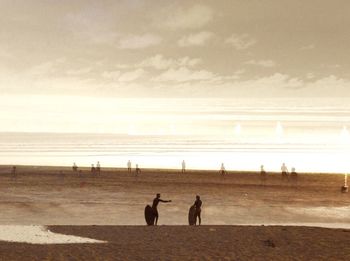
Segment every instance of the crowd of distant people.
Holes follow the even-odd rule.
[[[289,182],[293,185],[298,185],[298,175],[295,168],[293,166],[290,173],[285,163],[283,163],[281,167],[281,182],[284,183],[289,183]],[[268,178],[268,175],[264,168],[264,165],[260,165],[260,184],[265,186]],[[91,173],[95,176],[100,174],[101,172],[101,166],[99,160],[96,165],[92,164],[91,167]],[[227,175],[227,172],[224,163],[221,163],[220,169],[219,170],[219,174],[223,177]],[[134,173],[135,177],[139,176],[141,173],[141,169],[138,164],[135,164],[135,169]],[[126,164],[127,168],[127,172],[132,174],[132,163],[129,159]],[[181,163],[181,173],[186,173],[186,163],[184,159]],[[74,162],[72,167],[73,171],[74,172],[78,172],[78,167]],[[16,171],[15,166],[12,172],[15,173]],[[80,169],[79,173],[81,173]]]

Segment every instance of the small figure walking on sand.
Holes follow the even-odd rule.
[[[154,225],[158,225],[157,224],[159,216],[159,214],[157,208],[157,207],[159,203],[160,202],[167,203],[172,201],[170,200],[164,200],[160,199],[160,193],[157,193],[156,196],[156,198],[154,198],[152,206],[152,209],[155,217],[155,221]]]
[[[141,169],[139,167],[137,163],[136,166],[135,175],[137,176],[141,173]]]
[[[101,166],[99,161],[98,160],[96,167],[97,174],[100,175],[101,171]]]
[[[127,165],[128,174],[129,173],[131,173],[131,169],[132,165],[130,160],[128,160]]]
[[[283,182],[288,181],[288,169],[285,164],[284,162],[281,167],[282,181]]]
[[[295,168],[293,167],[292,166],[290,177],[291,181],[293,186],[297,187],[298,185],[298,175]]]
[[[185,173],[186,171],[186,164],[184,159],[182,162],[182,173]]]
[[[75,162],[74,161],[72,168],[73,172],[77,172],[78,168]]]
[[[264,167],[265,166],[261,165],[260,170],[260,177],[261,185],[265,185],[266,184],[267,174],[265,170],[264,171]]]
[[[223,176],[227,174],[224,164],[225,163],[222,163],[220,169],[220,174]]]
[[[193,206],[195,207],[195,225],[197,225],[197,216],[198,218],[198,222],[199,220],[198,224],[201,225],[201,211],[202,201],[200,200],[200,196],[198,195],[197,194],[196,199]]]
[[[13,166],[12,168],[11,175],[12,173],[12,178],[15,179],[16,179],[17,175],[17,171],[16,166]]]
[[[91,166],[91,174],[94,175],[96,174],[96,169],[93,163]]]

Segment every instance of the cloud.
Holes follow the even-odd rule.
[[[162,39],[161,37],[156,35],[150,34],[144,34],[142,35],[130,35],[122,37],[118,42],[118,47],[121,49],[142,49],[157,45],[161,43]]]
[[[247,34],[233,34],[232,36],[225,40],[226,43],[231,45],[238,50],[243,50],[248,48],[256,44],[256,40],[249,35]]]
[[[211,8],[207,6],[201,5],[195,5],[186,10],[182,9],[179,9],[174,12],[169,12],[169,16],[162,22],[163,25],[171,29],[196,29],[201,28],[210,22],[213,18],[213,12]]]
[[[198,64],[201,63],[201,59],[195,58],[184,57],[176,59],[168,58],[164,58],[162,54],[158,54],[156,55],[148,58],[142,61],[135,66],[138,67],[151,67],[158,70],[162,70],[166,69],[179,67],[184,66],[193,67]]]
[[[120,75],[121,75],[121,72],[119,71],[105,71],[102,73],[102,77],[105,79],[118,80]]]
[[[272,60],[250,60],[246,62],[245,63],[245,64],[259,66],[268,68],[271,67],[275,67],[276,65],[276,63]]]
[[[79,75],[86,74],[92,71],[92,68],[90,67],[84,67],[86,68],[72,69],[71,69],[66,72],[68,76],[69,75]]]
[[[44,76],[52,74],[57,72],[59,67],[63,67],[61,66],[65,64],[66,59],[62,57],[63,58],[58,58],[54,60],[44,62],[33,66],[27,69],[24,73],[28,75],[36,76],[36,77],[40,76]]]
[[[180,47],[195,46],[202,46],[206,43],[212,38],[214,34],[211,32],[205,31],[200,32],[195,34],[192,34],[185,36],[178,40],[178,44]]]
[[[314,79],[315,78],[315,74],[310,72],[306,74],[306,78],[309,79]]]
[[[164,81],[185,82],[192,81],[215,81],[220,79],[218,76],[206,70],[191,70],[186,67],[181,67],[177,69],[169,69],[153,79],[155,81],[161,82]]]
[[[136,70],[128,72],[121,74],[118,80],[121,82],[130,82],[135,80],[141,77],[145,74],[145,71],[142,69],[136,69]]]
[[[313,44],[309,44],[311,45],[306,45],[301,47],[300,50],[311,50],[315,48],[315,45]]]
[[[137,69],[133,71],[124,72],[118,71],[105,71],[100,75],[105,79],[121,82],[131,82],[136,80],[140,78],[145,75],[146,72],[142,69]]]

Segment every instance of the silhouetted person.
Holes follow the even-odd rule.
[[[297,187],[298,183],[298,175],[295,168],[294,167],[291,169],[291,173],[290,176],[292,184]]]
[[[157,208],[157,207],[159,203],[160,202],[167,203],[172,201],[170,200],[164,200],[160,199],[160,195],[158,192],[156,195],[156,198],[154,198],[152,206],[153,211],[155,218],[155,224],[153,225],[157,225],[158,220],[159,216],[159,214]]]
[[[11,175],[12,173],[12,178],[14,178],[14,180],[17,176],[17,170],[16,166],[13,166],[12,168]]]
[[[223,177],[226,173],[226,170],[224,166],[224,163],[222,163],[220,169],[220,173]]]
[[[93,163],[91,166],[91,171],[92,175],[95,175],[96,173],[96,169]]]
[[[136,172],[135,173],[137,177],[141,172],[141,169],[139,167],[137,163],[136,166],[136,171],[135,169]]]
[[[97,174],[100,174],[101,172],[101,166],[99,161],[98,160],[96,167]]]
[[[182,162],[182,173],[185,173],[186,171],[186,164],[184,160]]]
[[[75,162],[74,161],[72,168],[73,172],[77,172],[78,168]]]
[[[201,224],[201,211],[202,201],[200,200],[200,196],[198,195],[197,194],[196,199],[193,206],[195,207],[195,226],[197,223],[197,218],[198,216],[199,224],[200,226]]]
[[[261,184],[264,185],[266,184],[267,174],[265,170],[264,171],[264,167],[262,164],[260,168],[261,169],[260,172],[260,176]]]
[[[131,173],[131,167],[132,165],[130,160],[128,160],[127,165],[128,172]]]
[[[282,181],[288,181],[288,170],[284,162],[281,167]]]

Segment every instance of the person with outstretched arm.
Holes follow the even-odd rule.
[[[197,194],[196,199],[193,206],[195,207],[195,226],[197,223],[197,218],[198,216],[199,224],[200,226],[201,224],[201,211],[202,201],[200,200],[200,196],[198,195]]]
[[[156,195],[156,199],[155,197],[153,201],[152,208],[154,213],[155,219],[155,224],[153,225],[157,225],[158,220],[159,216],[158,212],[157,207],[159,203],[159,202],[168,203],[172,201],[170,200],[164,200],[160,199],[160,193],[157,193]]]

